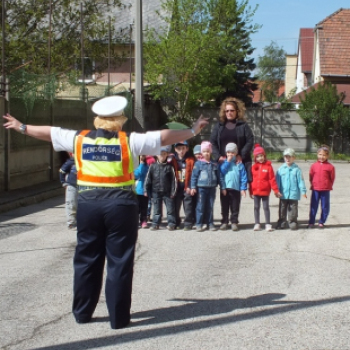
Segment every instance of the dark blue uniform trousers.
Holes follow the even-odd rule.
[[[121,190],[97,189],[80,192],[78,198],[77,223],[77,245],[74,260],[74,289],[73,312],[77,322],[82,323],[89,322],[94,312],[99,299],[103,278],[105,259],[107,259],[107,272],[105,288],[106,301],[109,314],[111,327],[115,329],[127,326],[130,321],[130,316],[133,270],[134,256],[138,230],[138,204],[136,195],[131,191]]]

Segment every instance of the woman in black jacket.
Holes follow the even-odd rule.
[[[219,114],[220,120],[214,127],[211,134],[210,141],[212,145],[213,152],[212,155],[215,161],[222,162],[226,159],[226,153],[225,148],[228,143],[235,143],[238,147],[237,162],[243,162],[247,171],[248,181],[251,182],[251,174],[250,170],[252,162],[251,154],[254,144],[254,136],[244,117],[245,111],[246,110],[243,101],[233,97],[228,97],[222,102]]]

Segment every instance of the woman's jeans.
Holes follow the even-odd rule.
[[[213,213],[214,203],[216,195],[216,187],[197,187],[197,191],[198,195],[196,210],[196,226],[200,226],[206,224],[210,226],[214,225]]]

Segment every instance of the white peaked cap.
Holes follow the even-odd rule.
[[[109,96],[104,98],[103,98],[95,102],[92,107],[92,111],[100,117],[115,117],[123,115],[124,108],[126,107],[128,102],[126,98],[121,96]]]

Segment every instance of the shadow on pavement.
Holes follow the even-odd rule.
[[[287,301],[279,300],[286,296],[285,294],[273,293],[254,296],[244,299],[235,298],[217,299],[174,299],[174,301],[184,301],[186,304],[171,307],[140,312],[133,314],[131,326],[127,328],[129,330],[140,325],[150,325],[173,321],[190,319],[191,323],[180,324],[176,325],[167,325],[160,328],[139,330],[104,337],[64,343],[32,349],[33,350],[70,350],[91,349],[138,341],[151,338],[170,335],[174,335],[186,332],[222,326],[227,324],[276,315],[309,308],[350,301],[350,296],[332,298],[309,301]],[[238,309],[251,308],[259,307],[259,310],[250,310],[244,313],[234,314],[228,314]],[[207,316],[213,316],[223,315],[214,319],[195,320],[196,317]],[[91,322],[108,322],[108,318],[94,318]],[[142,318],[148,317],[149,319],[134,322],[135,318]],[[270,307],[261,309],[265,306]]]

